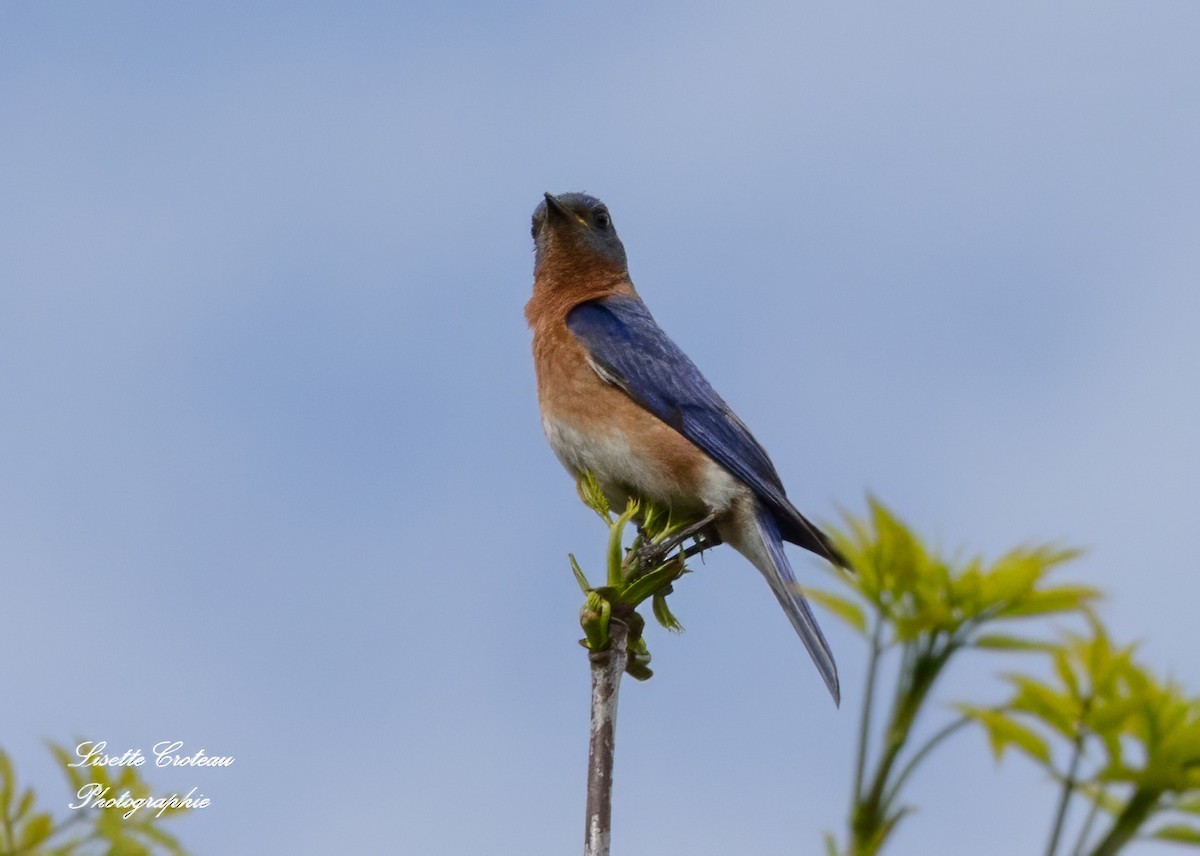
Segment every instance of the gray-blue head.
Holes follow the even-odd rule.
[[[617,234],[607,207],[599,200],[584,193],[573,192],[556,195],[546,193],[533,214],[532,229],[536,252],[535,270],[542,268],[543,264],[554,258],[556,266],[571,267],[603,267],[616,268],[623,272],[627,270],[625,250]]]

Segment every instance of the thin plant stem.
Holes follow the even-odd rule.
[[[963,715],[949,723],[936,733],[918,750],[914,754],[888,788],[883,799],[882,808],[885,813],[899,793],[906,780],[925,757],[943,741],[972,721],[970,717]]]
[[[609,626],[610,645],[607,650],[590,653],[591,679],[591,705],[584,856],[609,856],[611,840],[612,781],[619,684],[627,663],[628,628],[621,620],[613,619]]]
[[[878,663],[882,652],[883,616],[877,614],[871,640],[871,645],[862,710],[860,718],[857,753],[853,791],[853,799],[856,804],[862,797],[862,788],[868,751],[871,718],[872,716]]]
[[[892,707],[893,711],[898,710],[904,697],[908,691],[911,684],[913,665],[917,656],[917,644],[915,640],[908,640],[901,643],[901,656],[897,674],[897,680]]]
[[[1055,856],[1065,820],[1070,800],[1078,783],[1077,778],[1078,770],[1082,759],[1084,738],[1082,733],[1078,733],[1075,737],[1073,743],[1073,750],[1066,777],[1063,784],[1048,845],[1046,851],[1046,856]]]
[[[1138,788],[1117,817],[1111,829],[1092,852],[1092,856],[1115,856],[1129,841],[1135,837],[1138,831],[1152,813],[1162,792]]]
[[[1085,851],[1084,849],[1099,812],[1102,802],[1106,794],[1106,788],[1102,787],[1093,799],[1092,804],[1079,835],[1075,846],[1072,851],[1072,856],[1081,856]]]
[[[932,638],[920,646],[914,641],[905,642],[897,691],[870,787],[857,801],[851,823],[853,852],[865,856],[879,852],[894,823],[888,823],[884,807],[884,791],[891,779],[891,772],[930,691],[955,648],[948,646],[935,654]]]

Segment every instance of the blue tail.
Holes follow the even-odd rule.
[[[818,625],[808,603],[800,591],[799,586],[784,552],[783,542],[777,523],[769,510],[760,507],[757,512],[757,527],[765,552],[765,562],[754,562],[764,576],[788,617],[826,684],[836,704],[840,705],[840,686],[835,662],[831,650]]]

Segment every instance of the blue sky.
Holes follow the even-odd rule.
[[[164,738],[238,759],[233,767],[154,776],[160,790],[198,786],[214,803],[174,826],[196,853],[572,853],[581,837],[588,685],[566,552],[595,568],[605,537],[543,443],[521,310],[531,283],[529,216],[544,191],[589,190],[610,204],[642,296],[769,449],[799,508],[826,522],[875,492],[938,546],[993,555],[1020,542],[1047,540],[1089,548],[1064,574],[1107,590],[1105,614],[1119,639],[1140,639],[1145,658],[1197,690],[1194,538],[1200,427],[1200,169],[1200,6],[1178,3],[691,4],[685,14],[667,4],[3,4],[0,15],[0,561],[4,576],[0,741],[51,807],[68,800],[42,742],[89,739],[145,749]],[[814,853],[822,829],[842,830],[864,656],[855,638],[825,617],[846,688],[837,712],[767,589],[740,557],[721,551],[680,587],[674,603],[688,633],[651,635],[656,678],[623,689],[615,791],[615,845],[623,853]],[[1006,856],[1043,846],[1053,790],[1016,758],[997,769],[970,734],[913,784],[922,812],[905,821],[896,852]],[[951,675],[940,700],[997,693],[1001,660],[977,659]],[[821,570],[795,555],[809,581]]]

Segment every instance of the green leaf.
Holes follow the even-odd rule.
[[[999,560],[985,573],[981,574],[979,585],[979,600],[990,606],[1008,603],[1023,598],[1034,587],[1047,569],[1036,553],[1031,554],[1023,549],[1010,553]]]
[[[640,634],[635,636],[631,627],[628,639],[626,673],[635,679],[641,681],[649,680],[653,674],[649,666],[651,659],[645,640]]]
[[[984,634],[977,637],[970,643],[972,647],[989,650],[1006,651],[1047,652],[1054,650],[1055,644],[1046,641],[1002,634]]]
[[[156,824],[151,823],[139,827],[142,834],[149,840],[162,846],[176,856],[184,856],[185,852],[177,838],[159,828]],[[181,808],[175,810],[185,812],[189,810]],[[163,816],[168,816],[172,813],[168,811]]]
[[[1103,777],[1098,775],[1093,777],[1093,781],[1080,783],[1078,790],[1088,800],[1097,805],[1099,809],[1111,815],[1119,815],[1126,805],[1125,800],[1113,794],[1108,787],[1108,783],[1103,781]],[[1060,782],[1062,777],[1058,776]]]
[[[615,587],[621,585],[623,581],[623,561],[624,553],[623,538],[625,526],[637,514],[638,504],[631,498],[626,509],[612,525],[610,533],[608,553],[608,585]]]
[[[677,555],[665,564],[650,572],[643,575],[624,588],[620,593],[621,600],[634,605],[638,605],[647,598],[657,593],[668,593],[672,583],[682,575],[685,569],[683,563],[682,557]]]
[[[573,574],[581,590],[585,595],[591,590],[591,586],[573,554],[569,554],[569,559]]]
[[[108,856],[151,856],[151,851],[147,846],[131,838],[125,837],[113,840],[112,845],[108,851]]]
[[[1181,799],[1171,807],[1172,810],[1188,813],[1200,815],[1200,796],[1191,796]]]
[[[1127,698],[1096,705],[1089,710],[1086,720],[1089,727],[1102,738],[1108,736],[1119,737],[1123,731],[1126,721],[1145,705],[1141,698]]]
[[[826,856],[839,856],[835,837],[832,833],[826,832],[823,835]]]
[[[1097,779],[1104,782],[1116,782],[1136,785],[1143,779],[1143,772],[1120,763],[1111,763],[1104,769],[1097,773]]]
[[[577,481],[577,490],[582,501],[606,521],[610,520],[610,507],[606,496],[600,487],[594,475],[589,471],[585,471]]]
[[[906,806],[899,809],[884,817],[883,822],[878,833],[877,841],[880,846],[889,838],[895,828],[902,819],[914,809]],[[876,848],[870,852],[879,852]]]
[[[8,818],[14,792],[16,788],[14,775],[11,762],[6,752],[0,749],[0,814]]]
[[[35,799],[35,794],[33,788],[27,788],[20,799],[14,819],[19,821],[26,816],[33,806]]]
[[[99,837],[115,842],[123,837],[122,816],[123,811],[118,809],[106,809],[96,812],[95,831]],[[111,798],[118,798],[120,794],[110,793],[105,796]],[[103,769],[97,766],[97,770]]]
[[[653,543],[658,543],[670,537],[690,523],[690,520],[675,521],[671,507],[644,499],[641,503],[641,529],[644,535]]]
[[[1200,829],[1181,824],[1170,824],[1156,830],[1148,836],[1153,839],[1187,844],[1200,845]]]
[[[1012,618],[1038,616],[1056,613],[1081,611],[1090,603],[1100,597],[1100,592],[1092,587],[1077,585],[1060,585],[1033,591],[1001,611],[999,615]]]
[[[31,850],[54,833],[53,819],[49,813],[42,813],[34,816],[25,826],[20,837],[18,845],[18,851]]]
[[[586,647],[593,651],[602,651],[607,649],[609,644],[609,624],[611,617],[611,604],[597,592],[593,590],[588,592],[586,601],[580,612],[580,622],[586,637]]]
[[[662,593],[655,593],[652,599],[652,608],[654,616],[661,626],[672,632],[682,632],[684,628],[670,610],[667,604],[666,595]]]
[[[65,748],[57,744],[51,743],[49,747],[71,783],[73,792],[77,793],[86,783],[80,768],[71,766],[75,759]]]
[[[126,766],[122,768],[115,782],[115,788],[119,790],[129,789],[135,798],[143,795],[141,792],[146,789],[138,779],[133,767]]]
[[[1009,680],[1019,688],[1010,705],[1015,710],[1027,713],[1047,724],[1066,737],[1074,738],[1077,728],[1078,709],[1072,699],[1033,679],[1019,675],[1010,675]]]
[[[957,708],[981,724],[987,732],[991,749],[996,760],[1000,760],[1008,746],[1015,746],[1034,759],[1048,767],[1051,762],[1050,751],[1045,740],[1033,730],[1011,718],[999,710],[964,706]]]
[[[847,598],[819,589],[806,586],[797,586],[798,590],[807,598],[828,610],[855,629],[861,634],[865,635],[867,631],[867,621],[865,613],[861,606]]]
[[[1069,692],[1072,698],[1078,699],[1082,698],[1078,679],[1071,663],[1068,650],[1062,647],[1057,647],[1053,652],[1052,660],[1055,672]]]

